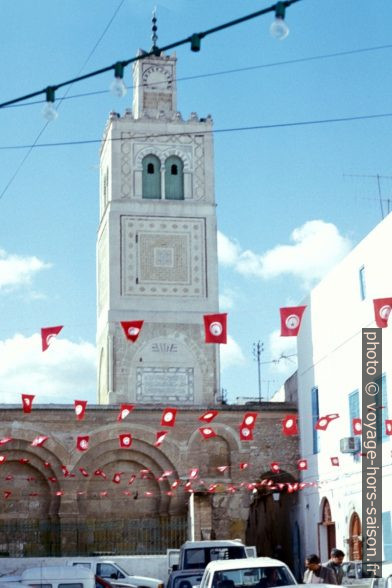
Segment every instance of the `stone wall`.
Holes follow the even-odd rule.
[[[194,538],[245,538],[252,492],[250,485],[268,472],[272,461],[280,461],[282,469],[297,480],[298,438],[282,436],[281,421],[286,414],[295,412],[295,406],[285,403],[266,403],[252,406],[215,406],[220,412],[209,426],[215,431],[216,437],[204,439],[198,429],[204,424],[198,419],[209,407],[201,406],[178,409],[175,427],[161,426],[162,406],[138,406],[122,421],[118,421],[119,406],[88,406],[83,420],[77,420],[73,406],[49,405],[35,406],[30,414],[24,414],[20,406],[0,406],[0,455],[4,457],[0,469],[0,525],[36,521],[41,531],[45,522],[56,525],[60,555],[74,554],[80,546],[83,524],[97,529],[98,524],[113,525],[110,552],[121,553],[115,545],[125,540],[127,525],[136,519],[147,521],[174,521],[188,516],[189,489],[195,493]],[[247,411],[258,412],[253,441],[239,441],[239,425]],[[126,449],[120,448],[119,434],[132,434],[132,444]],[[77,451],[77,436],[88,436],[88,450]],[[159,447],[154,446],[157,431],[167,431],[167,435]],[[23,535],[14,540],[19,546],[17,555],[26,554]],[[48,437],[42,446],[32,447],[31,442],[41,434]],[[3,535],[0,550],[6,553],[12,539]],[[92,530],[84,540],[91,548],[98,533]],[[189,471],[198,467],[198,475],[192,480]],[[167,542],[174,542],[182,534],[173,534]],[[179,547],[172,543],[165,547]]]

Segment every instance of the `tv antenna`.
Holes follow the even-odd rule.
[[[370,178],[378,180],[377,181],[378,193],[378,197],[380,206],[381,218],[383,220],[385,216],[383,203],[387,203],[387,210],[386,214],[389,214],[391,207],[391,198],[382,198],[381,181],[383,179],[392,179],[392,176],[386,176],[378,174],[373,175],[359,174],[343,174],[344,177]]]

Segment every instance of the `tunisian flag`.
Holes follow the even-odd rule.
[[[392,298],[381,298],[379,299],[375,299],[373,300],[375,316],[375,321],[378,327],[383,328],[388,327],[388,321],[392,308]]]
[[[132,342],[136,341],[139,335],[143,325],[144,321],[142,320],[138,320],[134,321],[123,321],[120,323],[123,329],[125,335],[128,340]]]
[[[297,336],[301,325],[302,316],[306,306],[298,306],[296,307],[284,307],[280,308],[281,328],[281,336]]]
[[[53,326],[55,327],[51,327],[41,328],[42,352],[43,351],[47,350],[51,342],[52,338],[59,334],[63,327],[64,326]]]
[[[218,313],[220,314],[204,315],[205,337],[205,343],[218,343],[227,344],[227,313]]]

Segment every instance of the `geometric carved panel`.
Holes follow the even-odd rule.
[[[121,270],[122,279],[121,290],[123,296],[141,295],[158,296],[179,296],[204,297],[206,292],[205,259],[205,219],[199,218],[151,217],[122,216],[121,221]]]

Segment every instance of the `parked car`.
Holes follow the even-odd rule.
[[[172,571],[187,569],[197,569],[204,570],[207,564],[211,561],[217,560],[238,559],[256,556],[256,548],[246,546],[239,540],[202,540],[200,541],[187,541],[182,545],[180,549],[169,549],[167,552],[169,573]]]
[[[20,576],[8,576],[0,579],[0,588],[26,588],[30,587],[39,588],[95,588],[95,577],[91,570],[85,569],[77,569],[67,566],[48,566],[28,568],[21,572]]]
[[[185,570],[181,570],[173,571],[169,576],[166,586],[166,588],[191,588],[196,585],[200,585],[204,570],[196,569],[187,569]]]
[[[259,557],[257,558],[251,558],[221,561],[213,561],[208,564],[205,570],[200,584],[200,588],[266,588],[280,586],[298,585],[295,578],[287,565],[279,560],[266,557]]]
[[[142,576],[131,575],[116,562],[109,560],[98,560],[95,558],[81,558],[77,560],[69,560],[68,564],[74,567],[82,567],[87,568],[93,571],[95,575],[107,580],[114,586],[115,583],[122,586],[137,586],[145,588],[163,588],[164,584],[160,579]]]

